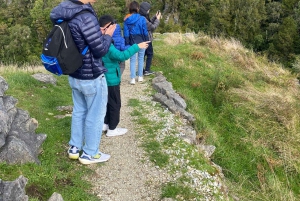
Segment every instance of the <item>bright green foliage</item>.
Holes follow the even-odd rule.
[[[10,62],[17,61],[21,62],[25,60],[26,61],[27,56],[24,55],[30,55],[30,45],[31,31],[29,27],[25,25],[16,24],[16,25],[9,28],[8,29],[8,35],[5,37],[4,46],[2,54],[4,57],[3,62]]]
[[[261,32],[260,27],[265,16],[264,0],[247,0],[243,1],[235,0],[220,0],[217,5],[214,5],[211,14],[212,17],[210,27],[210,33],[218,35],[224,35],[233,37],[238,38],[243,42],[249,46],[253,47],[255,49],[259,49],[263,41],[262,33]]]
[[[225,35],[232,35],[231,27],[231,23],[230,6],[229,0],[221,0],[216,3],[212,5],[211,12],[211,21],[209,25],[209,33],[212,35],[218,35],[216,36]]]
[[[117,18],[118,23],[123,23],[123,20],[125,16],[126,15],[122,12],[125,7],[125,2],[123,2],[123,5],[121,1],[116,2],[112,0],[108,1],[106,1],[100,2],[101,1],[96,2],[93,6],[99,18],[102,15],[108,14],[112,15],[116,20]]]
[[[299,40],[299,37],[295,20],[293,18],[287,17],[289,18],[285,18],[279,28],[278,33],[275,38],[274,43],[276,50],[277,50],[280,57],[285,64],[289,64],[286,62],[293,61],[292,53],[294,52],[295,45],[295,41]]]
[[[300,41],[297,37],[293,42],[293,46],[286,54],[281,54],[282,49],[277,45],[281,43],[275,40],[280,39],[279,27],[284,27],[284,19],[291,18],[296,21],[296,30],[300,30],[300,4],[298,0],[285,0],[281,1],[267,0],[204,0],[194,1],[190,0],[186,1],[173,0],[157,1],[150,1],[152,6],[150,12],[150,17],[154,16],[157,10],[161,10],[163,18],[156,32],[204,32],[214,36],[221,36],[237,38],[246,46],[257,52],[266,53],[271,60],[276,60],[285,61],[284,64],[291,66],[295,54],[300,54]],[[49,14],[52,8],[59,4],[62,0],[27,0],[23,1],[19,0],[12,0],[12,4],[8,4],[4,1],[0,1],[0,62],[13,62],[18,64],[40,62],[38,58],[41,51],[42,42],[52,25],[49,19]],[[128,6],[131,1],[115,0],[107,1],[96,1],[93,5],[99,18],[102,14],[111,14],[122,25],[124,17],[128,12]],[[7,58],[7,54],[4,50],[9,43],[6,36],[10,31],[6,30],[18,24],[30,28],[30,37],[26,40],[30,40],[30,46],[24,45],[13,51],[10,50],[10,58]],[[290,45],[287,42],[285,46]]]
[[[51,8],[49,7],[45,7],[45,5],[44,0],[36,0],[33,7],[30,12],[30,13],[32,20],[32,26],[36,33],[38,42],[41,44],[47,35],[52,26],[52,24],[50,20],[50,14]]]

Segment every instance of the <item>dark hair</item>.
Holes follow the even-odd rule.
[[[98,21],[99,21],[99,23],[100,27],[104,27],[106,24],[110,23],[110,25],[115,24],[116,22],[116,20],[110,15],[104,15],[100,17]]]
[[[138,13],[139,11],[139,7],[140,9],[139,3],[135,1],[132,1],[129,6],[129,13]]]

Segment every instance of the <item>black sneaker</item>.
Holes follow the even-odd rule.
[[[146,71],[145,70],[144,75],[147,76],[154,74],[154,72],[150,70],[151,71]]]

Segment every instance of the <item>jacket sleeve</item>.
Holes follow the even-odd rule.
[[[155,15],[151,20],[151,21],[146,20],[147,24],[147,27],[148,31],[152,32],[159,26],[160,20],[157,19]]]
[[[117,26],[113,34],[112,38],[114,42],[114,45],[117,49],[122,51],[127,49],[131,46],[126,46],[125,44],[125,40],[122,33],[122,30],[119,24],[117,24]]]
[[[125,45],[125,39],[123,37],[119,37],[115,39],[114,40],[114,46],[118,49],[122,51],[127,49],[131,46],[128,45]]]
[[[129,48],[130,46],[131,45],[126,45],[125,43],[125,39],[122,37],[119,42],[120,42],[120,50],[123,51]]]
[[[129,38],[129,31],[128,27],[126,23],[124,23],[124,25],[123,32],[125,40],[125,45],[130,45]]]
[[[110,48],[110,55],[109,55],[111,60],[116,60],[120,62],[124,61],[128,59],[133,56],[133,55],[139,51],[139,48],[137,44],[134,44],[127,49],[128,50],[120,51],[117,49],[112,45]]]
[[[144,35],[144,39],[145,41],[149,41],[149,39],[147,25],[145,17],[143,17],[141,18],[142,22],[142,34]]]
[[[100,30],[100,27],[97,19],[93,14],[89,13],[85,13],[84,15],[83,23],[81,24],[81,28],[84,39],[88,45],[89,49],[92,53],[94,58],[99,58],[104,56],[108,51],[112,40],[111,36],[107,35],[103,35]]]

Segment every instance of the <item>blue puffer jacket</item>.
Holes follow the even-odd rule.
[[[50,20],[54,23],[59,19],[65,20],[69,20],[69,26],[74,40],[80,52],[82,52],[85,47],[88,46],[88,50],[83,59],[83,64],[80,68],[70,75],[75,78],[80,79],[88,80],[96,78],[107,71],[105,67],[103,66],[101,58],[108,52],[112,39],[110,35],[102,35],[95,12],[90,4],[84,4],[79,1],[73,0],[73,2],[69,1],[65,1],[61,3],[52,10],[50,14]],[[73,18],[75,15],[83,10],[87,10],[91,12],[81,14]]]
[[[131,46],[129,45],[125,45],[125,40],[123,36],[122,37],[122,32],[121,28],[119,24],[118,23],[112,37],[114,42],[114,47],[119,50],[122,51],[123,51],[129,48]]]
[[[147,27],[146,20],[144,17],[137,13],[133,13],[135,14],[129,14],[125,17],[124,22],[124,30],[125,44],[128,45],[132,45],[135,43],[137,44],[149,40]]]

